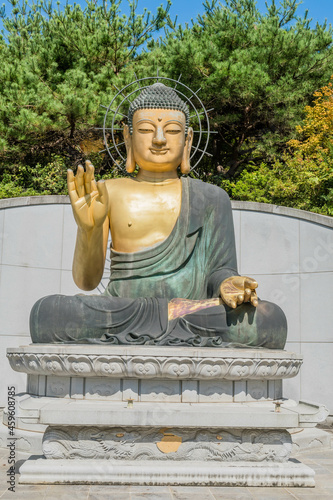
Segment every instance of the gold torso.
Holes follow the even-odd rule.
[[[117,252],[134,253],[161,242],[169,236],[179,216],[181,205],[181,179],[169,179],[159,182],[149,182],[128,178],[126,179],[115,179],[106,181],[109,199],[109,212],[112,246]]]

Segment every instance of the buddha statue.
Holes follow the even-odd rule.
[[[131,174],[138,168],[137,176],[96,182],[92,164],[87,160],[85,169],[79,165],[76,175],[68,170],[68,186],[74,217],[78,227],[73,267],[73,279],[81,290],[93,290],[100,282],[104,269],[109,231],[112,239],[110,281],[103,295],[78,295],[72,296],[54,295],[42,298],[33,307],[30,319],[30,329],[33,343],[96,343],[234,347],[260,347],[283,349],[286,341],[287,325],[284,313],[277,305],[258,299],[256,292],[257,284],[253,278],[238,276],[233,223],[230,201],[225,191],[220,188],[186,176],[190,170],[190,154],[194,132],[189,126],[189,109],[174,90],[158,82],[144,89],[130,106],[124,133],[127,154],[126,169]]]

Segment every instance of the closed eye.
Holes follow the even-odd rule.
[[[181,130],[177,129],[169,129],[165,131],[166,133],[174,135],[181,133]]]
[[[155,131],[152,129],[140,128],[139,131],[141,133],[150,133]]]

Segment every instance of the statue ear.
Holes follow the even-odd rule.
[[[188,129],[188,133],[185,142],[182,160],[180,165],[180,169],[182,174],[187,174],[189,173],[191,168],[190,163],[190,156],[193,139],[193,130],[191,127]]]
[[[128,125],[125,125],[123,130],[123,134],[126,150],[127,155],[126,164],[126,171],[129,173],[135,172],[134,171],[136,167],[136,164],[133,151],[131,134],[130,134]]]

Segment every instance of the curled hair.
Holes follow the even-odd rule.
[[[189,111],[188,107],[177,94],[174,90],[161,83],[157,83],[145,88],[136,99],[134,99],[129,108],[128,115],[128,125],[131,136],[133,132],[133,116],[135,112],[140,109],[170,109],[182,111],[184,113],[186,121],[185,126],[185,135],[187,135],[189,124]]]

